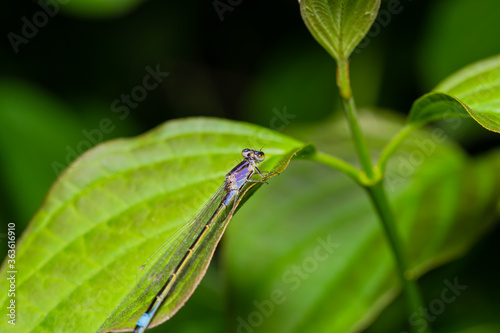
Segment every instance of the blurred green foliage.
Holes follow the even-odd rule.
[[[486,57],[500,53],[500,37],[497,33],[500,29],[500,22],[496,14],[499,8],[498,0],[480,0],[476,1],[464,0],[445,0],[443,1],[435,1],[430,11],[425,15],[426,23],[422,28],[422,35],[421,44],[418,50],[418,62],[419,78],[425,88],[431,89],[446,76],[471,63]]]
[[[7,223],[16,222],[18,236],[41,203],[51,184],[58,176],[52,164],[57,161],[65,166],[86,148],[95,144],[83,132],[98,129],[103,119],[110,119],[113,130],[102,135],[102,141],[139,134],[167,120],[186,116],[207,115],[254,122],[269,127],[276,114],[272,111],[285,109],[295,117],[289,121],[295,128],[305,123],[324,122],[331,114],[339,111],[333,62],[311,37],[301,19],[296,1],[251,2],[243,1],[224,13],[222,22],[211,2],[202,1],[71,1],[66,5],[61,3],[59,12],[25,36],[27,21],[33,24],[36,14],[45,11],[37,1],[21,0],[0,3],[0,24],[4,36],[0,50],[0,182],[3,192],[0,210],[3,232]],[[493,0],[458,0],[420,1],[400,0],[401,12],[389,17],[353,55],[351,60],[353,89],[359,106],[378,106],[406,114],[414,100],[434,87],[441,79],[469,63],[500,53],[499,19],[500,2]],[[500,295],[496,286],[500,273],[496,260],[499,249],[496,240],[500,235],[497,227],[462,259],[431,272],[422,278],[426,301],[431,301],[440,292],[443,279],[458,275],[470,286],[464,296],[446,308],[433,324],[438,332],[498,332]],[[190,301],[172,320],[150,332],[173,330],[197,332],[200,326],[206,330],[224,325],[222,315],[236,301],[225,292],[224,263],[216,261]],[[112,108],[112,103],[142,84],[148,67],[158,66],[171,75],[134,107],[129,107],[129,115],[122,119]],[[499,139],[472,122],[466,122],[457,130],[439,124],[474,156],[498,148]],[[387,308],[367,332],[400,331],[406,329],[401,296]],[[383,1],[380,9],[386,9],[391,1]],[[12,40],[25,40],[13,47]]]

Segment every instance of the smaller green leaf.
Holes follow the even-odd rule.
[[[415,101],[411,109],[409,117],[409,123],[414,124],[423,124],[444,118],[453,117],[465,117],[470,116],[487,129],[496,132],[500,132],[500,55],[477,62],[462,69],[450,76],[439,84],[432,93],[427,94]]]
[[[380,0],[299,0],[301,13],[303,19],[308,29],[319,44],[323,46],[328,53],[338,61],[346,60],[357,45],[365,36],[375,19],[380,5]]]
[[[469,115],[468,107],[455,97],[444,93],[428,93],[416,100],[413,104],[408,118],[408,122],[414,124],[423,124],[445,118],[456,117],[468,117]]]

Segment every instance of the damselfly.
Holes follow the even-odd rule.
[[[164,269],[169,270],[165,275],[168,274],[168,278],[155,297],[146,311],[138,321],[134,330],[135,333],[144,332],[160,307],[173,290],[173,287],[189,263],[196,258],[200,245],[210,229],[217,229],[222,228],[221,233],[233,215],[239,201],[240,194],[247,183],[252,182],[266,182],[263,180],[252,180],[251,177],[256,173],[264,178],[264,174],[258,169],[257,164],[263,161],[265,157],[264,152],[251,149],[244,149],[242,152],[243,160],[230,171],[226,176],[223,184],[212,197],[202,210],[188,225],[195,230],[201,228],[194,236],[183,238],[178,244],[184,244],[191,239],[189,247],[180,260],[176,260],[175,255],[171,261],[175,261],[164,265]],[[183,230],[186,234],[189,234],[188,230]]]

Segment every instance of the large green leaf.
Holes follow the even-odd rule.
[[[323,46],[328,53],[338,61],[342,61],[348,58],[357,45],[365,36],[376,18],[378,10],[380,6],[380,0],[300,0],[300,8],[302,17],[311,34],[312,34],[319,44]]]
[[[230,332],[309,332],[359,332],[370,323],[400,290],[394,262],[389,246],[366,193],[345,176],[328,168],[308,162],[298,162],[290,166],[285,174],[273,182],[273,187],[263,189],[256,198],[242,208],[237,219],[252,219],[252,223],[234,223],[225,240],[225,255],[229,277],[232,314],[229,318]],[[492,217],[499,214],[495,209],[500,193],[500,178],[493,164],[471,162],[461,150],[449,142],[434,142],[430,132],[422,131],[413,134],[388,166],[386,185],[394,208],[399,230],[407,246],[413,272],[417,276],[464,253],[493,222]],[[330,146],[331,152],[348,160],[355,159],[346,127],[341,121],[312,127],[310,133],[302,132],[304,139],[313,141],[320,146]],[[362,118],[362,127],[373,152],[379,151],[390,136],[401,128],[401,124],[382,120],[365,114]]]
[[[0,332],[95,332],[136,284],[136,275],[141,264],[171,235],[191,218],[222,182],[226,173],[241,160],[241,148],[264,146],[268,157],[262,166],[262,170],[270,170],[303,146],[300,142],[261,127],[230,121],[206,118],[196,118],[169,122],[137,138],[116,140],[100,145],[85,154],[71,165],[51,188],[44,203],[17,244],[16,269],[18,273],[16,283],[17,325],[12,327],[3,320],[0,324]],[[172,296],[187,299],[206,269],[202,264],[196,272],[190,271],[195,280],[191,289]],[[155,320],[156,324],[170,317],[177,310],[160,311]],[[3,293],[0,302],[5,309],[8,304],[7,293]],[[2,279],[0,287],[8,291],[8,280]],[[6,262],[3,263],[2,277],[7,269]],[[152,301],[144,299],[143,304]],[[108,325],[102,328],[120,326]]]
[[[434,90],[435,91],[423,96],[414,103],[410,112],[409,119],[409,123],[422,124],[448,117],[463,116],[469,115],[485,128],[496,132],[500,132],[500,55],[487,59],[483,60],[468,66],[460,70],[441,82]]]

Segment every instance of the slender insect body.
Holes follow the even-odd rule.
[[[225,180],[226,184],[226,190],[228,193],[226,200],[224,200],[224,204],[228,205],[232,198],[236,198],[237,194],[253,175],[255,173],[254,170],[246,160],[239,164],[228,173]]]
[[[138,321],[134,330],[135,333],[140,333],[144,332],[163,302],[169,295],[177,277],[184,267],[195,254],[196,249],[213,224],[219,226],[232,218],[238,202],[238,197],[245,185],[249,182],[266,182],[261,180],[252,180],[251,178],[256,172],[262,177],[264,177],[263,173],[257,168],[256,164],[263,161],[265,157],[264,152],[250,149],[243,149],[242,154],[244,160],[237,165],[225,176],[224,189],[225,194],[221,197],[219,202],[211,202],[210,204],[218,205],[212,215],[205,214],[201,214],[196,221],[201,222],[202,220],[206,221],[203,227],[173,271],[148,308]],[[220,218],[220,214],[224,211],[233,204],[227,215]]]

